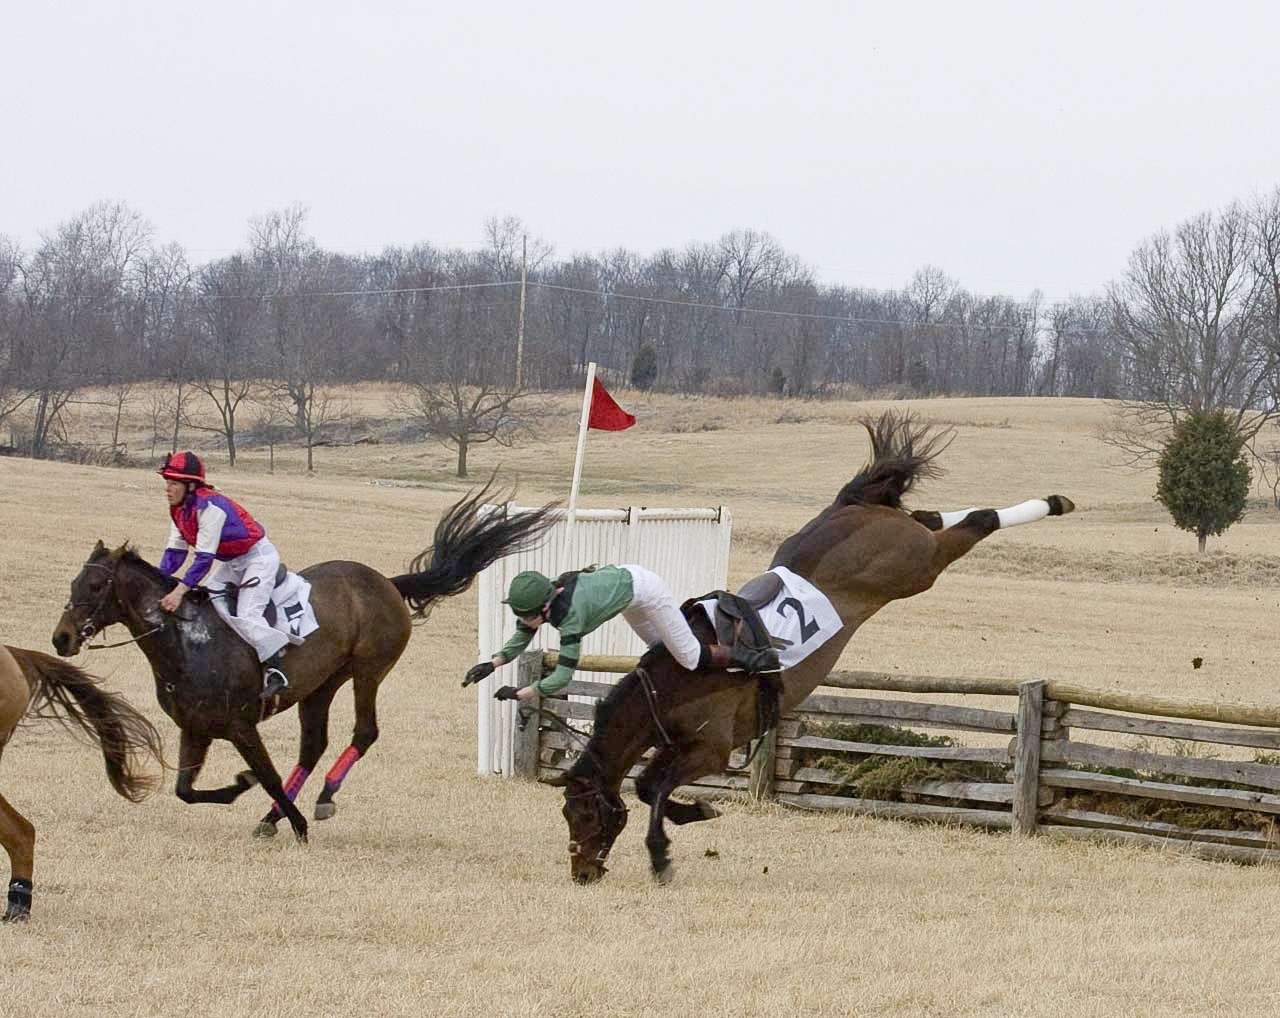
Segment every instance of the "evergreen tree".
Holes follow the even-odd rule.
[[[1160,456],[1159,477],[1155,498],[1168,509],[1176,526],[1198,535],[1198,552],[1203,553],[1208,535],[1219,535],[1243,516],[1251,481],[1251,471],[1245,455],[1245,438],[1221,409],[1207,410],[1190,411],[1176,425]]]
[[[648,391],[652,389],[656,381],[659,368],[657,352],[652,345],[646,343],[639,348],[633,359],[631,371],[631,383],[633,387],[643,391]]]

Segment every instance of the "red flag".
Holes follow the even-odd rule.
[[[636,421],[635,416],[623,410],[610,395],[598,377],[594,378],[592,401],[588,418],[588,428],[609,431],[621,431],[633,426]]]

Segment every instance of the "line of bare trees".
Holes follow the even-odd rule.
[[[970,293],[938,269],[925,266],[900,291],[821,286],[803,263],[766,234],[748,230],[644,257],[622,250],[558,261],[545,241],[528,242],[519,219],[489,220],[479,251],[440,250],[428,244],[358,257],[320,250],[306,230],[306,209],[298,206],[252,219],[243,251],[204,265],[192,264],[179,245],[158,245],[145,218],[122,204],[100,203],[52,230],[32,252],[0,237],[0,421],[22,407],[30,452],[38,456],[59,437],[60,411],[88,386],[123,407],[132,385],[164,381],[151,413],[158,434],[177,437],[195,400],[216,411],[217,428],[234,463],[237,436],[245,426],[288,431],[311,448],[342,410],[329,395],[337,384],[393,379],[405,385],[404,410],[432,431],[446,431],[460,404],[489,407],[483,437],[511,436],[512,391],[576,388],[586,361],[598,361],[625,382],[641,361],[658,369],[634,381],[674,392],[811,396],[829,391],[961,395],[1063,395],[1122,399],[1148,424],[1183,407],[1230,405],[1253,432],[1271,419],[1280,391],[1280,189],[1141,241],[1123,278],[1101,293],[1054,304]],[[527,277],[520,386],[514,386],[522,268]]]

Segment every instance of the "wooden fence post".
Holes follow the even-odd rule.
[[[516,725],[513,735],[513,747],[512,770],[515,775],[536,780],[539,772],[540,735],[540,720],[534,701],[517,701],[515,705]],[[543,675],[542,651],[525,651],[517,660],[517,688],[533,684]],[[522,730],[520,723],[523,711],[528,718]]]
[[[750,797],[754,800],[772,799],[774,795],[777,737],[777,726],[767,731],[762,737],[751,762],[748,785]]]
[[[1034,835],[1037,828],[1038,796],[1043,708],[1046,685],[1045,680],[1033,680],[1018,684],[1019,701],[1014,765],[1012,811],[1012,829],[1015,834],[1026,836]]]

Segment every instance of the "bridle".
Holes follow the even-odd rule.
[[[602,867],[612,843],[612,838],[606,845],[605,836],[611,830],[621,830],[629,811],[619,798],[609,796],[602,787],[598,776],[605,768],[585,737],[555,713],[538,707],[520,714],[518,724],[521,730],[535,713],[579,743],[581,755],[592,763],[594,772],[593,776],[579,775],[569,778],[564,791],[566,803],[593,801],[596,808],[590,828],[581,836],[584,841],[599,839],[601,845],[593,857],[587,857],[584,853],[582,842],[576,839],[570,841],[569,850],[571,857]],[[654,725],[666,748],[674,747],[675,743],[662,721],[659,709],[659,695],[646,668],[637,668],[636,672],[645,702],[649,709]]]
[[[596,807],[591,825],[581,836],[584,841],[599,840],[599,847],[593,856],[587,857],[582,841],[571,839],[568,848],[571,857],[602,867],[614,839],[606,837],[610,831],[617,832],[625,825],[625,819],[629,811],[620,799],[613,799],[604,792],[597,777],[580,776],[569,780],[582,787],[580,791],[570,791],[571,785],[566,785],[564,794],[567,803],[593,799]]]
[[[100,619],[111,600],[115,597],[116,567],[94,562],[86,562],[84,567],[105,570],[109,575],[109,580],[102,595],[92,609],[79,629],[78,634],[81,645],[86,649],[110,649],[134,643],[163,629],[163,622],[144,633],[115,643],[90,645],[86,642],[109,625]],[[64,611],[83,610],[89,602],[70,599],[64,607]]]

